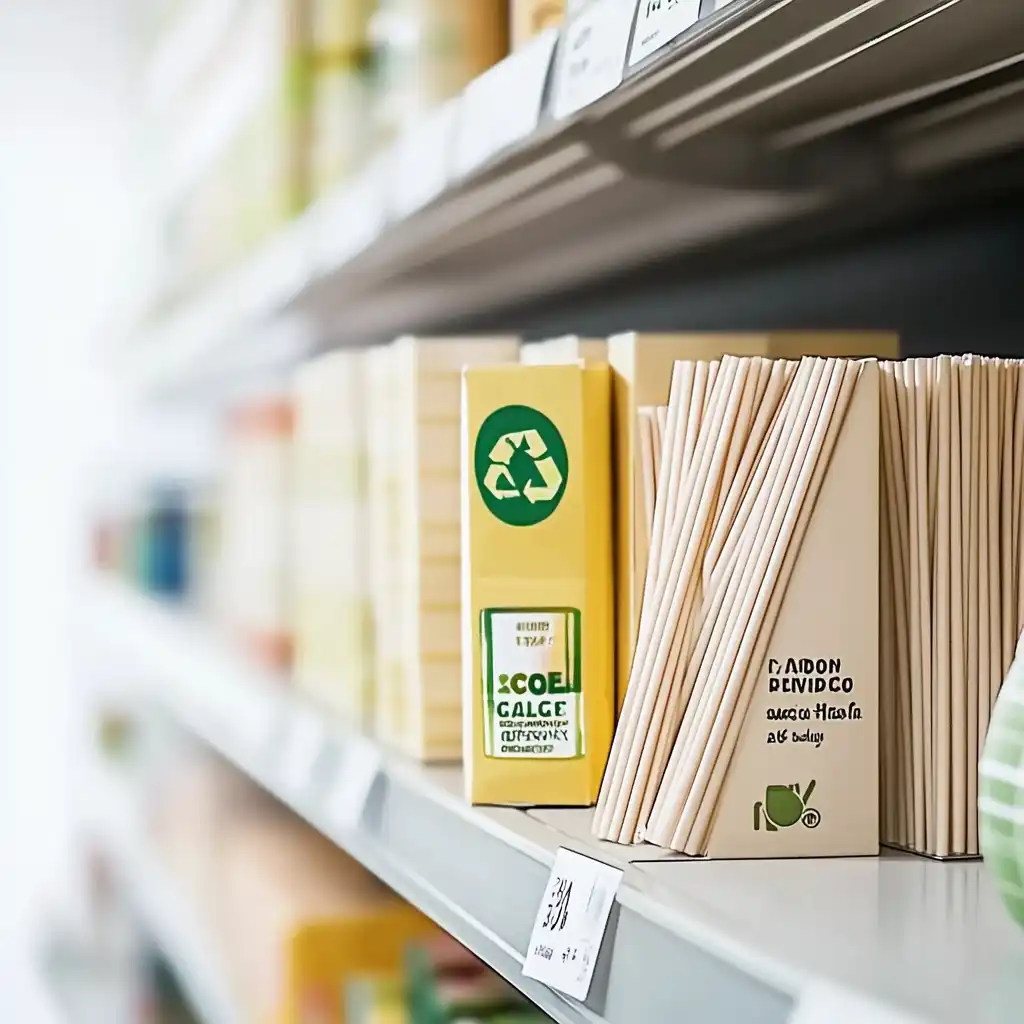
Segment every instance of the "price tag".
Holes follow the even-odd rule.
[[[316,716],[306,711],[294,714],[285,738],[282,769],[285,786],[291,791],[302,791],[313,782],[315,766],[324,749],[326,738],[324,726]]]
[[[619,85],[623,77],[630,33],[638,0],[594,0],[564,30],[554,88],[553,113],[556,118],[564,118],[606,95]]]
[[[630,68],[681,34],[698,20],[702,0],[641,0],[639,7],[629,62]]]
[[[510,55],[469,84],[463,94],[463,104],[458,126],[455,163],[457,172],[462,175],[472,172],[498,153],[527,137],[535,131],[540,121],[545,84],[558,38],[558,29],[552,28],[540,34],[522,49]]]
[[[614,900],[623,872],[601,862],[565,849],[559,848],[532,932],[522,973],[579,1000],[586,999]]]
[[[393,183],[392,208],[399,217],[404,217],[424,207],[443,192],[449,181],[460,98],[443,104],[422,119],[415,122],[402,134],[397,145]]]
[[[346,746],[342,759],[342,764],[327,806],[328,820],[342,831],[351,831],[359,827],[374,782],[380,772],[381,764],[379,750],[372,744],[362,739],[352,739]]]

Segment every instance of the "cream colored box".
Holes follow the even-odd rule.
[[[314,359],[301,368],[295,377],[294,500],[292,531],[295,648],[294,673],[297,685],[339,716],[362,727],[372,723],[372,655],[368,627],[370,614],[368,564],[366,553],[367,503],[365,474],[364,353],[356,351],[340,351]]]
[[[582,360],[593,362],[608,362],[608,349],[606,339],[588,339],[570,335],[522,344],[519,361],[525,365],[555,365],[575,362]]]
[[[565,365],[467,369],[463,383],[463,619],[464,753],[467,796],[474,803],[525,805],[590,805],[596,798],[609,748],[614,718],[614,672],[610,428],[610,375],[607,365]]]
[[[388,437],[384,440],[381,524],[387,539],[374,550],[385,563],[378,575],[382,590],[374,602],[378,657],[385,660],[379,693],[377,726],[380,737],[418,759],[433,761],[458,760],[461,754],[460,625],[460,414],[459,395],[462,366],[517,360],[518,340],[510,338],[427,339],[403,337],[381,352],[385,362],[380,385],[387,394],[373,393],[372,402],[380,399]]]
[[[629,678],[647,568],[640,536],[643,527],[637,515],[643,485],[637,438],[637,409],[649,406],[663,406],[668,404],[673,366],[676,360],[715,360],[727,355],[796,359],[802,356],[828,356],[893,358],[899,354],[898,335],[882,332],[801,332],[694,334],[642,334],[633,332],[614,336],[608,339],[608,357],[613,373],[613,419],[616,495],[617,702],[621,711]]]
[[[288,521],[291,481],[292,405],[288,399],[277,397],[248,402],[230,415],[221,502],[222,539],[217,572],[217,604],[225,624],[236,633],[256,656],[278,670],[289,666],[292,650],[290,591],[288,576]]]

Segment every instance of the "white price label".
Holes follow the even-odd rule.
[[[630,33],[638,0],[595,0],[565,28],[554,86],[553,111],[555,118],[567,117],[615,89],[622,82]]]
[[[392,206],[397,215],[404,217],[426,206],[443,192],[449,181],[460,98],[442,105],[411,125],[400,138],[397,145],[393,186]]]
[[[616,893],[623,874],[621,870],[561,847],[557,854],[531,935],[522,973],[579,1000],[586,999]]]
[[[286,787],[291,791],[300,791],[309,786],[312,780],[314,767],[323,750],[326,738],[324,726],[313,714],[306,712],[294,714],[285,738],[285,745],[283,753],[283,776]]]
[[[700,14],[701,0],[640,0],[635,31],[629,61],[630,68],[668,43],[696,23]]]
[[[379,752],[375,746],[361,739],[351,739],[345,747],[341,767],[331,795],[327,813],[332,824],[345,831],[352,831],[359,826],[374,782],[380,772],[381,764]]]
[[[503,150],[525,138],[535,131],[540,121],[545,84],[558,38],[558,29],[552,28],[543,32],[520,50],[510,55],[470,83],[463,94],[456,148],[456,170],[461,174],[469,173]]]

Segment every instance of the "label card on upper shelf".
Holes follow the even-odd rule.
[[[547,30],[471,82],[464,91],[456,147],[455,168],[462,175],[472,172],[501,151],[527,137],[536,130],[540,122],[545,85],[558,37],[558,29]]]
[[[623,78],[630,33],[637,8],[637,0],[595,0],[564,28],[555,79],[552,108],[555,118],[564,118],[606,95],[618,86]]]
[[[284,739],[284,748],[282,754],[282,772],[284,783],[289,792],[301,791],[310,786],[314,778],[315,767],[324,750],[327,737],[325,728],[317,716],[310,712],[302,711],[293,715]]]
[[[606,930],[611,909],[623,874],[621,870],[561,847],[557,853],[531,935],[523,970],[524,976],[533,978],[559,991],[582,1001],[587,997],[599,952]]]
[[[406,216],[424,207],[439,196],[448,185],[453,163],[456,126],[461,97],[443,104],[408,127],[400,137],[397,144],[392,185],[391,206],[394,213],[400,217]]]
[[[639,6],[629,61],[630,68],[674,39],[697,22],[702,0],[641,0]]]
[[[379,751],[374,745],[362,739],[353,737],[346,743],[339,770],[331,793],[326,811],[328,823],[344,831],[351,831],[358,828],[367,804],[373,784],[380,772],[381,764]]]

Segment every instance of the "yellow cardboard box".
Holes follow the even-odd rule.
[[[614,662],[611,493],[610,374],[606,364],[469,368],[463,375],[463,738],[467,797],[474,803],[525,805],[591,805],[596,798],[610,745],[614,718]]]

